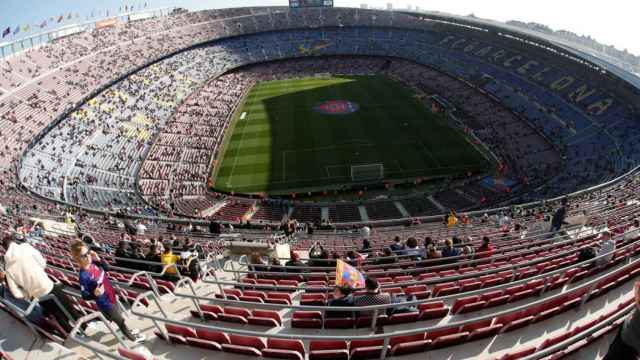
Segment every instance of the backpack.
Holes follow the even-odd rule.
[[[590,260],[596,257],[597,255],[596,249],[592,247],[588,247],[580,250],[578,258],[578,262],[582,262],[585,261]]]

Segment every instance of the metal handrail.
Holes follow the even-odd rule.
[[[607,326],[611,325],[619,319],[625,317],[634,311],[639,311],[636,304],[632,303],[616,313],[612,316],[596,325],[582,332],[556,344],[543,349],[539,349],[533,354],[520,358],[523,360],[534,360],[541,359],[545,357],[568,348],[569,346],[589,337]]]
[[[238,300],[211,298],[180,293],[176,291],[174,295],[178,297],[182,297],[217,303],[243,305],[250,307],[258,306],[270,309],[277,309],[313,311],[320,311],[324,314],[327,311],[336,311],[351,312],[365,310],[384,310],[399,307],[415,306],[420,304],[454,299],[460,296],[460,294],[455,294],[432,298],[391,304],[363,306],[359,306],[356,311],[355,307],[336,306],[288,305],[265,303],[258,303]],[[558,269],[550,272],[519,280],[486,288],[479,289],[465,292],[464,296],[472,296],[476,294],[497,290],[510,287],[540,279],[545,279],[543,292],[549,284],[549,279],[558,274],[562,275],[570,270],[579,268],[592,263],[596,263],[601,259],[608,257],[612,253],[606,253],[589,260],[574,264],[570,267]],[[615,250],[613,254],[637,247],[640,247],[640,244],[633,242]],[[629,253],[623,256],[630,257]]]
[[[136,310],[132,306],[132,313],[138,316],[152,320],[156,326],[167,340],[166,329],[158,325],[159,322],[206,330],[223,332],[232,334],[285,339],[310,340],[368,340],[383,339],[385,347],[387,347],[391,338],[399,336],[406,336],[445,329],[446,328],[459,327],[484,320],[493,319],[497,317],[530,309],[533,306],[541,305],[550,300],[566,295],[566,293],[562,293],[548,298],[542,299],[508,309],[463,320],[450,322],[445,324],[402,330],[379,334],[356,335],[352,334],[346,335],[304,334],[280,333],[266,334],[261,331],[239,329],[237,328],[230,328],[172,319],[144,313]],[[585,290],[584,298],[587,299],[596,285],[604,279],[611,275],[611,273],[607,273],[589,281],[578,288],[570,290],[574,293]],[[147,292],[139,296],[134,303],[134,305],[138,304],[143,299],[156,296],[151,292]],[[623,271],[627,268],[640,263],[640,258],[634,261],[617,270],[616,273]],[[353,308],[337,307],[332,307],[333,310],[353,311]],[[366,309],[381,307],[380,305],[362,307],[362,309]],[[381,359],[387,354],[383,353]],[[582,307],[583,303],[578,306]]]

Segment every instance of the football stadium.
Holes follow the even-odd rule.
[[[200,8],[154,6],[153,1],[93,7],[22,23],[18,11],[0,23],[0,359],[221,359],[225,360],[508,359],[637,359],[640,348],[640,109],[640,58],[563,30],[557,32],[536,23],[506,22],[415,9],[344,7],[330,0],[292,0],[279,6]]]

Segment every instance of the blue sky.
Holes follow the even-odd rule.
[[[627,48],[635,54],[640,54],[640,41],[637,41],[637,25],[640,14],[640,1],[618,0],[609,0],[605,3],[592,1],[564,0],[507,1],[501,0],[334,0],[336,6],[349,6],[358,7],[363,3],[380,7],[385,6],[388,2],[393,3],[395,8],[407,9],[407,5],[418,6],[422,9],[447,12],[460,15],[474,14],[480,17],[502,21],[514,19],[524,21],[533,21],[545,24],[555,29],[565,29],[581,34],[587,34],[606,44],[612,44],[621,49]],[[46,19],[48,23],[51,17],[57,18],[64,12],[66,24],[78,21],[86,21],[93,11],[96,16],[99,9],[103,17],[107,8],[111,15],[125,5],[134,5],[136,9],[146,2],[150,7],[180,6],[193,10],[199,10],[207,8],[234,7],[253,5],[287,5],[289,0],[133,0],[129,1],[115,0],[0,0],[0,32],[10,26],[13,31],[17,25],[30,24],[32,28]],[[70,11],[75,17],[67,22],[66,18]],[[75,18],[76,13],[80,15],[79,19]],[[53,27],[49,24],[48,29]]]

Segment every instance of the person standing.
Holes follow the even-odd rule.
[[[567,215],[567,207],[568,199],[564,197],[561,201],[561,207],[557,209],[552,218],[551,223],[551,229],[552,237],[556,233],[561,229],[562,225],[566,224],[565,219]]]
[[[637,281],[634,286],[635,300],[635,308],[620,327],[603,360],[636,360],[640,352],[640,281]]]
[[[92,251],[81,241],[77,241],[71,245],[71,253],[80,268],[79,277],[80,286],[83,299],[88,300],[94,300],[99,311],[104,315],[107,320],[114,322],[128,339],[135,343],[141,343],[145,341],[144,335],[140,334],[138,330],[130,330],[127,326],[116,301],[116,297],[115,292],[107,275],[108,267],[107,263],[98,256],[96,252]]]
[[[60,308],[55,300],[51,299],[39,302],[46,316],[52,315],[64,330],[69,334],[73,328],[71,321],[75,321],[81,317],[63,290],[65,286],[60,282],[55,283],[50,279],[45,271],[46,261],[40,252],[27,243],[18,244],[12,235],[6,234],[3,239],[3,246],[6,252],[4,256],[5,266],[5,272],[0,274],[5,280],[12,297],[18,300],[31,301],[50,294],[55,296],[61,305],[72,318],[68,318]]]

